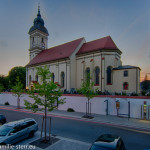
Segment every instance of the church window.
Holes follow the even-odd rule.
[[[32,78],[30,74],[29,77],[29,83],[31,83]]]
[[[90,68],[88,68],[90,67],[86,68],[86,82],[90,83]]]
[[[52,72],[51,81],[54,82],[55,74],[54,76],[54,72],[53,74]]]
[[[35,79],[38,83],[38,75],[37,76],[36,74]]]
[[[111,77],[112,79],[112,73],[111,66],[108,66],[107,69],[107,83],[108,85],[113,83],[112,82],[111,79],[112,81]]]
[[[41,42],[43,43],[44,42],[44,38],[43,37]]]
[[[95,85],[99,85],[99,75],[100,71],[99,67],[95,67]]]
[[[129,83],[125,82],[123,84],[123,90],[128,90],[128,84]]]
[[[45,48],[44,38],[41,39],[41,44],[42,48]]]
[[[64,79],[65,75],[64,72],[61,72],[61,87],[64,87]]]
[[[128,71],[124,71],[124,77],[128,77]]]

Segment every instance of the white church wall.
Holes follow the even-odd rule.
[[[135,98],[137,97],[119,97],[115,96],[105,97],[101,96],[103,97],[96,97],[90,100],[91,106],[91,113],[98,114],[106,115],[106,102],[104,102],[107,98],[108,102],[108,114],[111,115],[117,115],[116,103],[117,99],[120,103],[120,105],[119,114],[124,115],[128,113],[128,102],[130,102],[130,114],[131,118],[141,118],[141,105],[145,104],[144,103],[145,100],[148,106],[149,104],[150,106],[150,99],[143,97]],[[59,105],[58,109],[66,111],[68,108],[72,108],[77,112],[81,112],[85,113],[86,111],[86,106],[87,98],[79,95],[73,96],[75,95],[71,95],[69,96],[63,96],[61,97],[66,98],[65,101],[67,102],[62,105]],[[12,93],[1,93],[0,96],[0,104],[4,104],[5,102],[9,102],[9,104],[13,106],[17,106],[17,97],[13,96]],[[24,107],[24,100],[27,100],[31,102],[35,102],[34,101],[33,99],[29,98],[27,94],[23,94],[23,97],[21,97],[20,106],[23,107]]]
[[[81,85],[83,78],[83,74],[84,62],[83,64],[84,59],[83,58],[81,59],[77,59],[76,61],[77,65],[77,69],[78,71],[76,73],[76,87],[77,89],[81,87]]]
[[[66,62],[61,62],[63,63],[59,63],[59,77],[58,75],[59,79],[59,85],[61,85],[61,73],[64,72],[65,76],[64,83],[64,87],[62,88],[63,90],[66,89],[66,71],[67,67],[66,66]],[[69,79],[68,78],[68,80],[69,80]]]

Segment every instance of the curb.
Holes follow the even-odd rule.
[[[139,126],[141,127],[132,125],[125,124],[121,124],[114,122],[104,121],[100,121],[102,120],[98,121],[94,120],[94,118],[92,119],[84,118],[76,116],[73,116],[61,114],[52,113],[48,113],[48,116],[60,118],[62,118],[76,120],[81,121],[94,123],[108,125],[115,126],[113,127],[127,128],[135,130],[142,131],[150,132],[150,128]],[[19,109],[13,108],[15,107],[0,106],[0,109],[4,109],[4,111],[6,107],[8,111],[9,110],[16,111],[27,113],[32,113],[36,115],[41,115],[44,113],[40,111],[38,111],[35,113],[34,113],[31,111],[23,108]]]

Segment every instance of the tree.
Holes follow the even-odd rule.
[[[0,83],[3,87],[3,91],[4,90],[8,89],[9,84],[8,81],[8,77],[3,75],[0,75]]]
[[[15,83],[17,79],[18,76],[20,80],[20,81],[23,85],[24,90],[25,89],[26,83],[26,68],[21,66],[19,66],[12,68],[9,72],[8,77],[9,81],[9,85],[12,86],[10,87],[15,86]]]
[[[0,94],[2,92],[4,88],[2,84],[0,84]]]
[[[150,80],[149,82],[148,78],[146,74],[144,81],[141,82],[142,94],[145,95],[150,89]]]
[[[19,77],[17,77],[15,86],[12,87],[12,92],[15,94],[13,95],[17,97],[17,108],[20,109],[20,97],[21,97],[23,92],[24,92],[23,88],[23,84],[20,82]]]
[[[38,110],[44,110],[45,128],[44,126],[45,130],[44,142],[47,142],[46,133],[46,126],[47,112],[47,108],[49,112],[57,108],[57,104],[55,103],[62,104],[64,103],[64,99],[61,99],[62,91],[61,93],[60,89],[57,84],[52,81],[49,81],[50,77],[51,79],[51,74],[47,67],[46,66],[43,68],[41,67],[37,68],[37,74],[41,79],[41,83],[38,83],[34,84],[33,88],[30,92],[29,90],[29,97],[33,98],[34,99],[34,103],[31,103],[26,100],[25,101],[25,105],[27,109],[30,109],[34,111],[35,113],[37,110],[37,106],[41,108]],[[34,90],[38,91],[38,94],[34,93]]]
[[[91,117],[90,112],[90,102],[89,101],[96,96],[96,92],[95,94],[93,87],[94,87],[94,82],[90,82],[90,77],[91,79],[89,72],[86,77],[86,81],[83,82],[80,89],[78,89],[78,92],[84,95],[88,100],[87,106],[86,109],[86,115],[84,117],[90,118]]]

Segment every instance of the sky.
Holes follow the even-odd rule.
[[[150,73],[150,4],[150,0],[31,0],[0,0],[0,75],[7,75],[10,69],[16,66],[25,66],[29,61],[29,37],[28,32],[30,28],[33,24],[33,21],[37,14],[38,8],[38,3],[40,3],[40,10],[42,18],[44,19],[45,25],[49,33],[48,46],[49,48],[58,45],[83,37],[85,37],[86,42],[105,37],[110,35],[117,46],[122,52],[121,58],[123,65],[130,65],[137,66],[141,68],[141,80],[143,80],[146,74]]]

